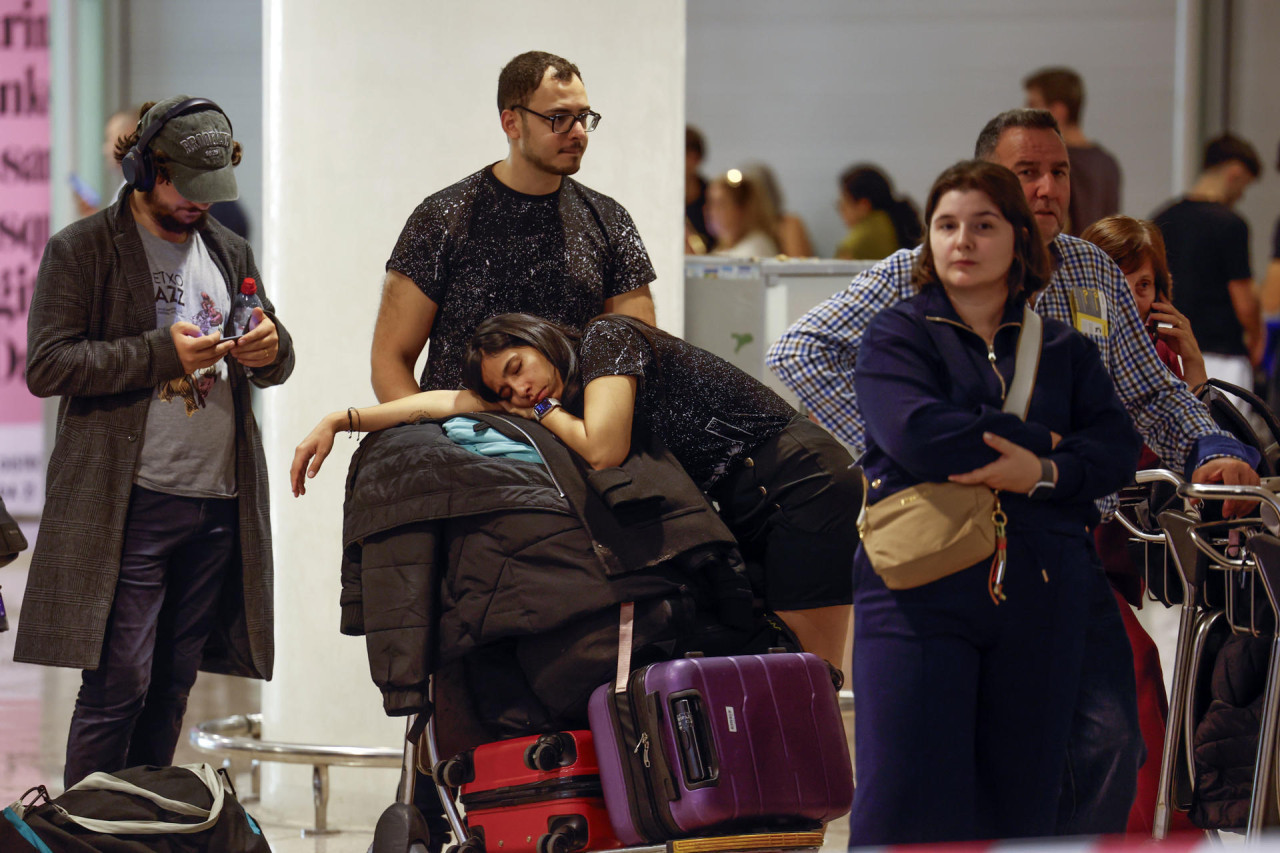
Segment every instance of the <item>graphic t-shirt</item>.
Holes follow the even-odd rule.
[[[659,437],[701,489],[708,490],[745,454],[783,430],[797,412],[771,389],[717,356],[655,329],[651,331],[652,347],[643,334],[626,321],[607,316],[588,325],[579,350],[580,375],[584,387],[600,376],[621,375],[638,377],[635,418]]]
[[[231,497],[236,495],[234,402],[228,382],[225,359],[192,375],[176,377],[160,385],[149,407],[136,484],[153,491],[191,497]],[[167,329],[178,321],[191,322],[205,334],[224,327],[231,303],[227,282],[213,261],[199,234],[194,232],[181,244],[160,239],[139,225],[138,229],[148,260],[154,292],[157,328]]]
[[[489,167],[427,198],[410,216],[387,263],[387,269],[408,276],[438,307],[430,337],[427,363],[420,385],[425,390],[461,388],[461,366],[471,334],[482,320],[502,313],[524,312],[556,321],[577,330],[603,311],[605,300],[644,286],[656,275],[633,221],[621,204],[566,177],[555,193],[537,196],[522,194],[500,183]]]

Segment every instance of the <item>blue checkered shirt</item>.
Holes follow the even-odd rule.
[[[1117,265],[1095,245],[1063,234],[1050,245],[1057,263],[1051,282],[1034,303],[1037,313],[1074,325],[1071,299],[1074,288],[1100,289],[1106,301],[1107,333],[1090,333],[1114,382],[1119,397],[1147,444],[1170,465],[1183,462],[1187,474],[1214,457],[1228,455],[1248,460],[1247,450],[1228,434],[1216,428],[1207,411],[1182,382],[1160,362],[1140,320],[1127,282]],[[857,349],[868,324],[879,311],[916,294],[910,282],[918,250],[900,250],[853,279],[850,285],[801,317],[768,351],[768,366],[803,402],[817,419],[861,456],[865,449],[865,428],[854,386]],[[1098,502],[1106,518],[1115,507],[1114,497]]]

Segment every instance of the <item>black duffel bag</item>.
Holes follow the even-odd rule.
[[[128,768],[113,774],[94,773],[51,801],[42,786],[29,791],[16,803],[0,812],[0,850],[48,853],[204,853],[271,853],[258,823],[240,806],[227,773],[204,763],[180,766]]]

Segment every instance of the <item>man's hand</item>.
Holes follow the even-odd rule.
[[[277,329],[273,322],[260,307],[254,307],[252,324],[256,323],[251,330],[232,342],[233,348],[229,355],[246,367],[256,368],[268,366],[274,362],[278,353],[279,338]]]
[[[993,489],[1025,494],[1039,481],[1041,465],[1038,457],[1029,450],[993,433],[983,433],[985,443],[1000,453],[1000,457],[995,461],[978,469],[962,474],[951,475],[948,479],[953,482],[969,485],[984,485]]]
[[[1192,483],[1203,484],[1221,483],[1228,485],[1260,485],[1260,479],[1256,471],[1244,461],[1234,457],[1219,457],[1206,462],[1194,471],[1192,477]],[[1227,518],[1239,516],[1252,509],[1257,501],[1246,499],[1233,499],[1223,502],[1223,516]]]
[[[222,342],[220,329],[202,336],[200,328],[190,322],[180,321],[170,326],[170,333],[185,374],[191,374],[198,370],[214,365],[234,346],[234,342]]]

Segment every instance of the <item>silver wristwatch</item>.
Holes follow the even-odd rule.
[[[539,422],[554,409],[561,406],[561,402],[557,399],[553,397],[548,397],[538,403],[533,407],[533,411],[536,418]]]
[[[1044,500],[1052,496],[1056,484],[1055,480],[1056,470],[1052,461],[1047,458],[1040,457],[1041,470],[1039,478],[1027,494],[1032,500]]]

